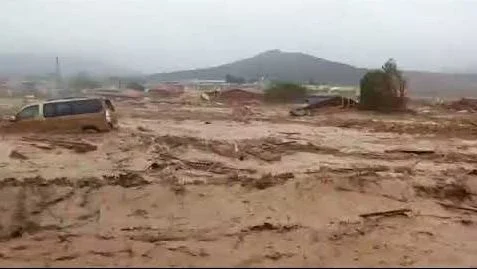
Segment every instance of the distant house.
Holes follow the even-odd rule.
[[[224,80],[202,80],[197,79],[193,80],[188,80],[180,81],[179,83],[189,88],[194,88],[192,89],[203,91],[207,91],[218,88],[224,87],[230,85]]]
[[[332,94],[334,94],[347,97],[354,97],[358,95],[359,93],[359,89],[355,87],[333,87],[328,91]]]
[[[0,80],[0,96],[7,97],[7,96],[11,96],[12,94],[11,89],[10,91],[6,80]]]
[[[186,88],[182,85],[174,84],[162,84],[148,90],[148,95],[151,97],[166,97],[164,98],[171,97],[175,97],[179,96],[183,94]]]
[[[246,89],[235,88],[233,89],[228,89],[220,92],[218,96],[218,100],[222,102],[231,103],[239,103],[258,102],[262,102],[264,97],[263,92],[259,91],[255,89]]]
[[[131,99],[140,99],[144,97],[144,93],[143,92],[131,89],[122,90],[116,89],[89,89],[83,93],[89,96],[95,96],[109,98],[114,100]]]
[[[353,99],[337,95],[333,96],[328,95],[324,95],[320,96],[316,95],[314,96],[310,96],[305,100],[306,106],[294,108],[290,111],[290,115],[295,116],[303,116],[309,114],[314,110],[326,107],[332,107],[351,108],[357,105],[357,102]]]
[[[184,82],[190,84],[203,85],[223,85],[228,83],[224,80],[205,80],[195,79],[197,80],[192,80],[186,81]]]
[[[37,83],[32,81],[22,81],[19,86],[18,91],[21,95],[36,95],[38,94]]]

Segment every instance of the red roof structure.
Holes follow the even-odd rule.
[[[149,90],[148,94],[152,97],[177,97],[183,94],[184,92],[184,86],[180,85],[170,84],[164,84],[159,86],[158,86]]]
[[[236,88],[238,89],[233,89],[222,91],[218,97],[218,101],[229,103],[246,103],[250,102],[254,103],[263,101],[263,94],[255,92],[244,90],[246,89],[240,89]]]

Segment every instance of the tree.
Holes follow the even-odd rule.
[[[229,83],[242,84],[246,83],[246,79],[242,77],[236,77],[232,75],[228,74],[227,74],[225,78],[226,82]]]
[[[397,67],[397,65],[394,59],[389,59],[382,67],[380,70],[374,70],[367,72],[360,82],[360,88],[361,92],[360,99],[360,108],[365,109],[386,111],[403,110],[406,106],[406,99],[405,92],[407,84],[405,79],[403,77],[402,73]]]
[[[68,84],[71,89],[77,90],[88,89],[92,89],[101,87],[101,83],[100,83],[92,78],[86,73],[81,71],[78,75],[70,79]]]
[[[395,60],[391,58],[384,64],[382,68],[383,70],[387,75],[387,79],[388,87],[393,90],[395,95],[399,97],[404,97],[407,84],[406,80],[403,77],[402,73],[397,67]]]
[[[265,90],[265,101],[273,103],[285,103],[295,101],[298,99],[305,98],[307,94],[307,89],[299,85],[291,83],[275,83],[269,88]]]

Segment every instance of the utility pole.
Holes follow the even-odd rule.
[[[56,89],[62,89],[62,82],[60,68],[59,62],[59,58],[57,55],[56,60]]]

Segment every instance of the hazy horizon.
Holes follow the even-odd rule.
[[[477,9],[477,2],[460,0],[381,1],[269,0],[195,0],[100,0],[3,0],[0,12],[0,27],[3,37],[0,41],[0,54],[30,54],[65,55],[99,60],[119,67],[147,73],[153,73],[215,66],[250,57],[267,50],[278,49],[287,52],[301,52],[332,61],[368,68],[380,67],[387,58],[395,58],[402,69],[430,71],[477,71],[477,38],[472,29],[477,20],[473,14]]]

